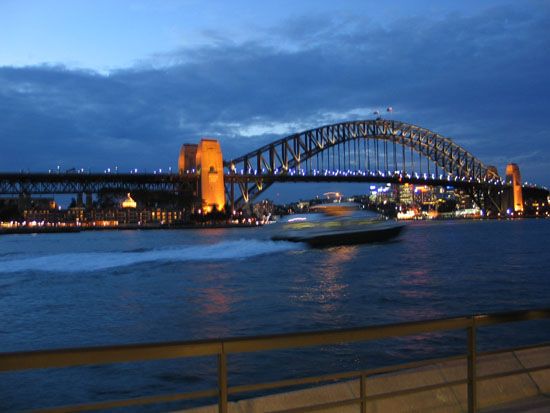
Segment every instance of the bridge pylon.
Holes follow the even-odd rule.
[[[516,213],[523,213],[524,209],[523,196],[520,171],[518,165],[514,163],[509,163],[506,168],[506,182],[511,184],[511,188],[507,189],[503,198],[503,209],[512,211]]]
[[[194,173],[197,167],[196,162],[196,158],[198,146],[197,144],[186,144],[188,143],[182,145],[180,151],[178,161],[178,171],[180,175],[187,173]]]
[[[201,209],[206,213],[212,212],[215,209],[219,211],[223,210],[225,206],[225,196],[224,175],[222,151],[218,140],[202,138],[199,144],[183,144],[180,150],[178,161],[178,171],[180,175],[189,174],[196,174],[198,178],[197,186],[194,194],[198,195],[201,200]]]

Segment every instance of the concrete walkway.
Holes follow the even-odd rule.
[[[494,408],[484,409],[479,413],[546,413],[550,412],[550,396],[540,396],[538,397],[532,398],[494,407]]]
[[[367,413],[392,412],[429,412],[460,413],[467,412],[467,388],[465,384],[453,385],[448,383],[466,378],[466,359],[459,359],[394,373],[369,377],[366,384],[367,398],[391,392],[441,384],[439,388],[431,390],[422,390],[410,394],[376,399],[367,402]],[[525,412],[535,413],[550,412],[550,368],[529,373],[523,371],[513,375],[478,382],[478,407],[482,413],[496,413]],[[237,401],[229,403],[229,412],[245,413],[276,412],[319,404],[335,402],[359,397],[359,380],[351,380],[333,384]],[[546,346],[478,357],[478,376],[508,372],[550,365],[550,346]],[[359,412],[359,405],[352,405],[314,410],[318,412]],[[217,413],[217,405],[186,410],[185,413]]]

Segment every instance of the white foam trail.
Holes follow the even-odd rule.
[[[0,273],[9,273],[23,271],[73,272],[93,271],[126,266],[140,263],[151,262],[209,261],[226,260],[237,260],[264,254],[281,252],[296,249],[298,245],[294,243],[254,240],[237,240],[235,241],[226,241],[215,244],[186,246],[137,252],[102,252],[68,253],[0,261]]]

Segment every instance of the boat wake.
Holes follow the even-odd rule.
[[[246,240],[224,241],[216,244],[183,246],[160,249],[145,250],[141,249],[127,252],[88,252],[70,253],[36,256],[0,261],[0,273],[10,273],[26,271],[63,272],[81,272],[94,271],[127,266],[143,263],[158,262],[212,261],[233,260],[240,260],[261,255],[283,252],[296,249],[296,244],[288,242],[278,242],[262,240]]]

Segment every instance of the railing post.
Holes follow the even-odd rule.
[[[222,345],[222,351],[218,355],[218,401],[219,413],[228,413],[228,392],[227,369],[227,356],[224,350],[223,343]]]
[[[366,389],[366,376],[363,374],[361,374],[360,379],[360,388],[361,408],[361,413],[366,413],[367,411]]]
[[[475,316],[472,316],[471,321],[471,325],[468,329],[468,348],[467,367],[468,405],[468,413],[477,413],[477,390],[476,375],[477,377],[476,368],[477,359],[476,352],[476,335]]]

